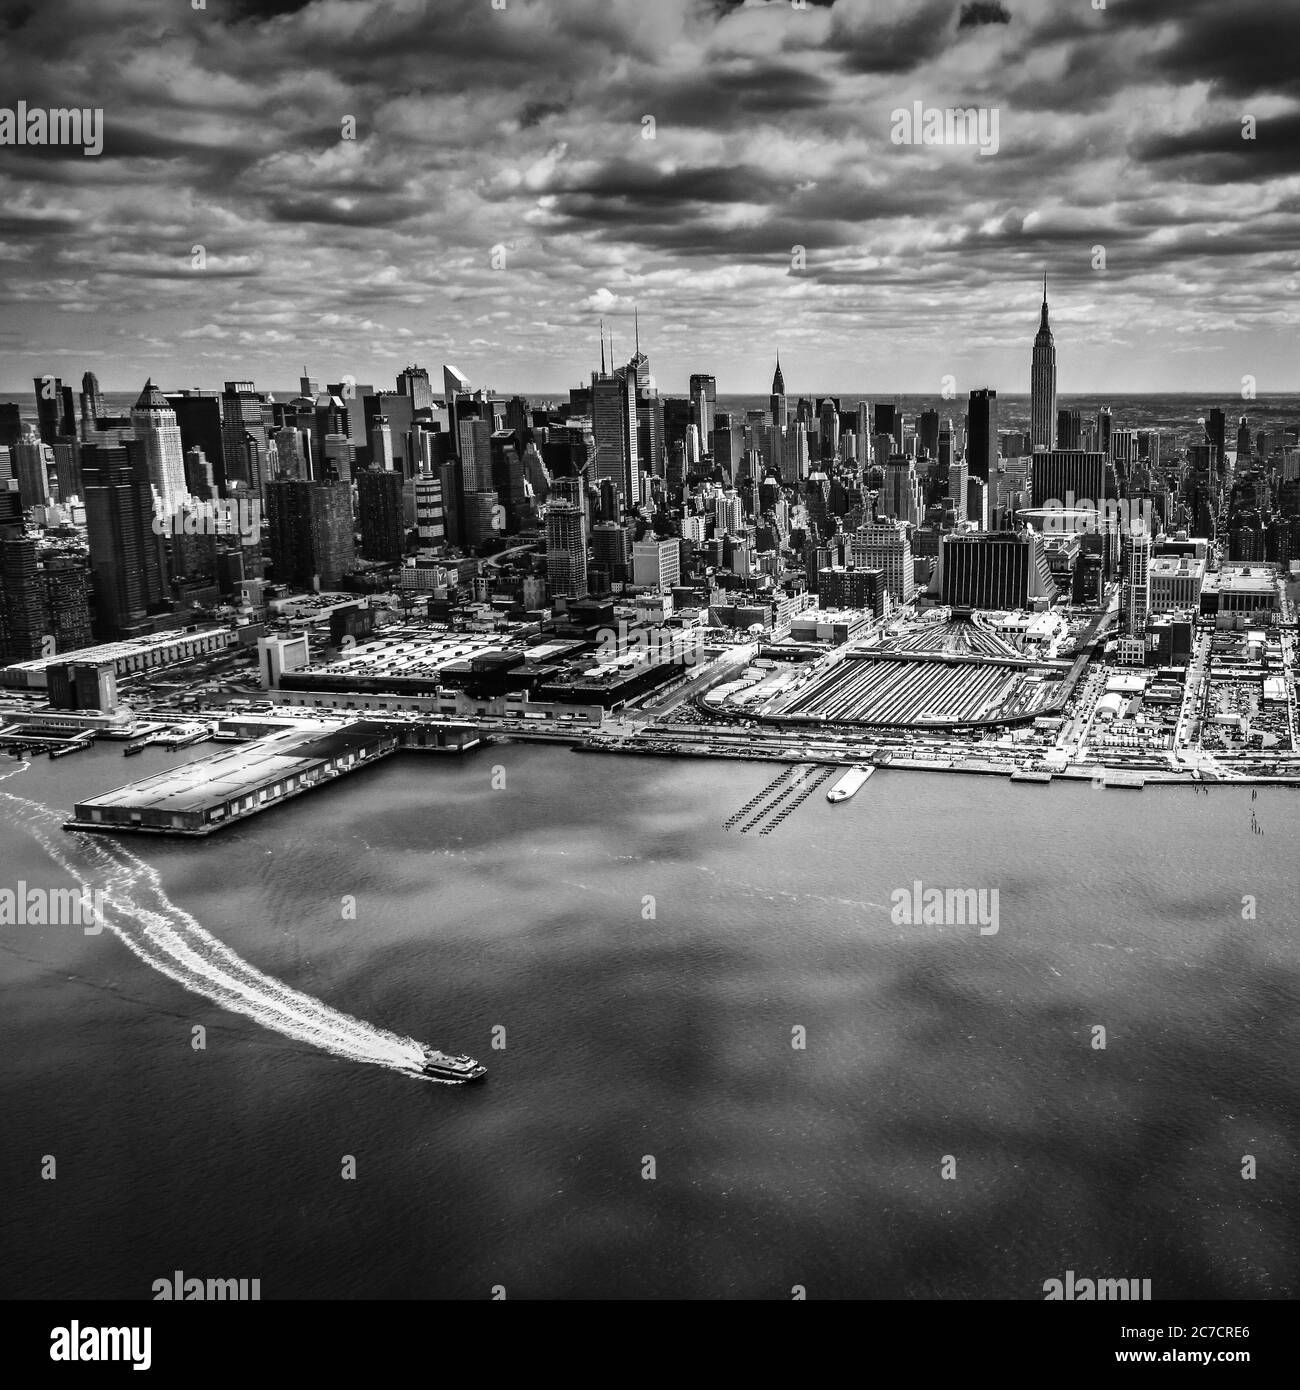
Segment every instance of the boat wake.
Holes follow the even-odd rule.
[[[157,871],[115,840],[83,832],[70,834],[62,829],[62,816],[44,805],[6,792],[0,794],[12,820],[23,827],[82,890],[102,893],[103,923],[137,958],[190,991],[282,1035],[350,1060],[388,1067],[425,1080],[438,1080],[419,1073],[424,1050],[417,1040],[386,1031],[344,1013],[261,972],[205,930],[195,918],[168,899]]]

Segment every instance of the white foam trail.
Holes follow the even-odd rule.
[[[24,826],[56,863],[85,890],[104,894],[104,924],[140,959],[185,988],[285,1036],[305,1042],[339,1057],[404,1070],[419,1066],[422,1058],[421,1044],[348,1015],[261,972],[207,932],[196,919],[168,899],[157,871],[116,840],[84,832],[70,834],[62,829],[62,815],[38,803],[5,792],[0,799],[10,804],[12,819]]]

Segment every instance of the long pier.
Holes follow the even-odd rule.
[[[196,837],[208,835],[402,751],[464,753],[480,746],[482,738],[471,725],[361,719],[328,726],[317,724],[309,729],[279,728],[267,736],[172,768],[77,804],[64,829],[118,833],[122,831]]]

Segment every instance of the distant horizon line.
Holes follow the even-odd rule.
[[[883,388],[874,391],[855,388],[820,387],[815,390],[786,388],[786,400],[804,397],[829,396],[873,398],[901,397],[945,399],[941,391],[900,391]],[[1176,390],[1111,391],[1094,389],[1056,393],[1058,400],[1104,396],[1116,399],[1148,397],[1210,397],[1218,394],[1217,388],[1191,388]],[[488,390],[496,397],[518,396],[556,399],[573,390],[589,389],[582,386],[543,390],[521,387],[473,387],[473,390]],[[1244,413],[1264,399],[1273,398],[1300,397],[1300,390],[1259,390],[1254,400],[1242,400],[1239,386],[1225,398],[1240,402]],[[969,388],[947,399],[966,400],[972,390],[991,390],[1002,399],[1031,398],[1031,391],[1004,391],[997,387],[982,386]],[[727,397],[771,397],[770,389],[717,391],[716,399]],[[174,395],[186,390],[196,390],[221,395],[223,386],[158,387],[163,395]],[[100,390],[103,395],[139,394],[141,386],[117,388],[101,385]],[[23,396],[35,399],[32,387],[14,388],[0,387],[0,396]],[[258,386],[255,390],[288,396],[290,390],[278,385]],[[689,396],[689,384],[679,391],[658,389],[661,397]],[[79,396],[80,386],[77,380],[59,378]],[[397,395],[396,388],[376,385],[378,390]],[[434,389],[435,402],[443,402],[443,393]]]

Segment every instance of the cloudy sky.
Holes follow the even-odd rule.
[[[660,389],[681,391],[691,370],[714,371],[721,391],[766,391],[778,347],[790,391],[934,392],[949,373],[958,386],[1025,392],[1043,269],[1048,270],[1062,392],[1188,389],[1236,394],[1246,373],[1266,392],[1300,389],[1296,307],[1300,293],[1300,8],[1293,0],[1108,0],[830,0],[205,0],[2,0],[7,104],[103,107],[104,153],[0,147],[0,390],[30,392],[33,374],[97,372],[106,390],[135,388],[150,373],[169,389],[250,376],[267,388],[292,384],[300,371],[386,384],[406,362],[457,364],[476,385],[559,393],[596,366],[602,314],[621,360],[631,353],[633,305]],[[998,150],[891,142],[892,111],[980,106],[998,112]]]

